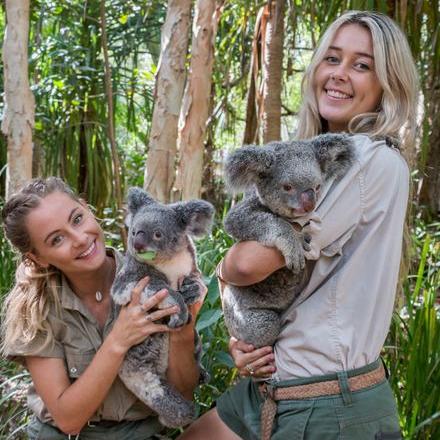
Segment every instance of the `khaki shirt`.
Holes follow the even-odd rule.
[[[312,237],[312,250],[306,254],[311,272],[309,281],[297,300],[283,315],[283,327],[275,346],[276,379],[282,380],[319,375],[362,367],[378,358],[388,332],[392,314],[400,264],[403,229],[409,190],[409,171],[406,162],[397,150],[388,146],[382,141],[371,141],[367,136],[355,135],[356,162],[340,181],[331,183],[324,189],[316,210],[304,221],[306,230]]]
[[[72,382],[82,374],[91,362],[93,358],[111,329],[117,313],[116,306],[112,307],[102,332],[97,321],[71,289],[66,279],[61,275],[60,280],[60,291],[61,317],[54,312],[49,312],[48,321],[53,331],[54,337],[53,343],[43,345],[41,339],[37,337],[27,346],[18,344],[7,355],[15,360],[24,363],[24,356],[35,356],[64,359],[67,372]],[[154,413],[127,389],[120,379],[116,377],[105,399],[90,421],[107,420],[135,420],[144,419]],[[53,419],[32,384],[28,391],[28,406],[41,421],[54,424]],[[117,268],[121,263],[122,256],[110,248],[108,252],[114,255]]]

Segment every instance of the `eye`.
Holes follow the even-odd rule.
[[[161,239],[162,237],[162,233],[159,231],[155,231],[153,235],[154,239]]]
[[[284,191],[288,192],[292,190],[293,188],[293,186],[289,184],[283,184],[282,187]]]
[[[354,67],[358,70],[363,71],[367,71],[371,70],[370,66],[368,64],[361,62],[357,62],[359,63],[354,64]]]
[[[80,224],[83,218],[83,214],[80,214],[76,215],[73,219],[73,224],[76,225]]]
[[[320,191],[321,187],[321,185],[317,185],[317,187],[315,189],[315,193],[318,193]]]
[[[51,243],[52,246],[56,246],[62,242],[63,238],[63,236],[61,235],[57,235],[52,238]]]
[[[339,60],[337,57],[333,56],[328,56],[323,59],[326,61],[328,62],[326,63],[332,64],[336,64],[340,61]]]

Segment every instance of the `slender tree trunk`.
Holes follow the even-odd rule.
[[[29,0],[6,0],[6,10],[7,24],[3,48],[5,108],[2,124],[2,131],[7,136],[8,142],[6,186],[6,197],[10,196],[20,188],[28,180],[32,177],[32,130],[34,123],[35,100],[29,86],[28,69],[29,8],[30,4]]]
[[[204,141],[209,111],[212,71],[214,59],[214,43],[221,7],[216,7],[216,0],[197,0],[194,18],[190,73],[185,91],[179,122],[178,147],[179,153],[179,164],[177,173],[176,190],[182,199],[196,198],[200,196],[203,168]]]
[[[163,202],[169,202],[175,175],[176,149],[178,129],[178,121],[185,84],[185,66],[188,44],[191,9],[191,0],[169,0],[166,19],[162,29],[161,53],[156,77],[155,100],[144,183],[144,188],[153,196]]]
[[[109,141],[110,139],[113,166],[114,186],[114,193],[118,209],[121,214],[123,210],[122,191],[120,178],[121,172],[119,157],[117,149],[114,124],[113,93],[111,67],[109,62],[107,36],[106,29],[105,4],[105,0],[101,0],[100,8],[101,22],[101,39],[104,58],[105,74],[105,86],[108,110],[108,125],[107,125]],[[123,225],[120,229],[122,241],[126,249],[127,237],[125,229]]]
[[[281,91],[284,32],[285,0],[275,0],[270,2],[267,8],[270,15],[267,26],[262,54],[263,86],[263,99],[261,111],[262,129],[263,142],[266,143],[275,140],[279,140],[281,136]]]

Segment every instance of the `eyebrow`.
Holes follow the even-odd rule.
[[[74,214],[75,214],[75,211],[79,209],[79,207],[75,207],[70,213],[68,219],[68,223],[70,223]],[[57,230],[50,232],[46,237],[44,241],[46,243],[52,235],[60,231],[59,230],[58,228]]]
[[[356,55],[363,56],[370,58],[373,60],[374,60],[374,56],[368,53],[362,52],[356,52]],[[338,51],[342,51],[342,48],[335,46],[329,46],[329,49],[332,49]]]

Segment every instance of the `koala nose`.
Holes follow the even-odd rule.
[[[310,212],[315,208],[316,200],[315,192],[312,188],[302,192],[301,195],[301,201],[303,208],[305,212]]]
[[[146,234],[142,231],[138,231],[135,236],[133,243],[133,246],[136,251],[140,251],[144,249],[145,245],[145,238]]]

